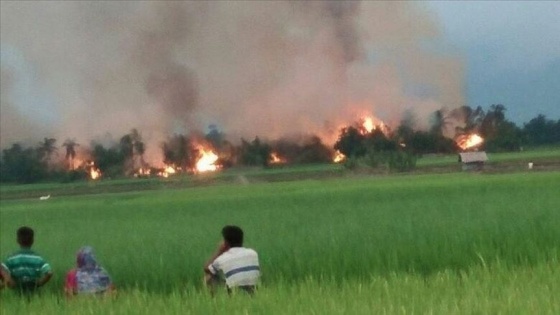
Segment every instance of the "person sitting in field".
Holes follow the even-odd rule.
[[[78,251],[76,260],[77,268],[70,270],[67,274],[65,284],[65,292],[68,297],[80,294],[105,294],[114,292],[115,288],[107,271],[98,264],[94,255],[93,248],[89,246],[84,246]]]
[[[233,289],[240,289],[253,295],[260,276],[260,269],[258,255],[253,249],[243,247],[243,233],[242,229],[236,226],[225,226],[222,230],[223,241],[219,245],[215,253],[209,260],[204,267],[205,277],[205,282],[213,293],[214,291],[214,286],[225,280],[225,282],[229,294]]]
[[[51,278],[53,274],[51,267],[40,255],[31,250],[34,240],[34,231],[30,227],[24,226],[17,229],[17,241],[20,246],[20,250],[9,256],[2,264],[0,270],[1,277],[7,286],[15,289],[20,293],[27,294],[35,292],[38,288],[46,284]]]

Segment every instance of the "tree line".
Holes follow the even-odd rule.
[[[0,162],[0,182],[11,183],[31,183],[45,181],[67,182],[87,179],[92,168],[100,171],[105,178],[113,178],[161,173],[166,167],[149,165],[145,160],[146,145],[138,131],[134,129],[111,144],[94,142],[84,146],[69,138],[59,147],[55,138],[45,138],[35,146],[25,146],[17,142],[3,150]],[[252,140],[241,139],[240,144],[235,145],[226,139],[223,133],[212,127],[206,135],[194,134],[173,134],[160,144],[163,166],[171,166],[178,171],[187,172],[192,171],[201,155],[201,150],[208,150],[218,155],[217,164],[225,168],[233,166],[266,167],[271,166],[271,155],[273,150],[282,156],[288,158],[291,164],[318,163],[330,162],[333,150],[322,143],[319,137],[313,136],[293,142],[285,139],[272,142],[266,142],[257,137]]]
[[[291,164],[320,163],[331,163],[335,150],[346,156],[346,166],[353,167],[360,163],[373,167],[386,164],[392,170],[406,171],[415,167],[416,160],[424,154],[432,153],[449,154],[459,150],[453,137],[476,132],[486,140],[480,148],[491,152],[518,151],[524,147],[560,144],[560,120],[554,121],[540,114],[520,127],[506,118],[506,107],[502,105],[492,105],[488,108],[463,106],[452,110],[441,109],[432,113],[429,130],[422,130],[416,127],[416,120],[413,113],[406,113],[395,130],[388,131],[378,128],[370,132],[364,132],[358,123],[342,128],[334,147],[327,147],[318,136],[312,136],[265,141],[258,137],[251,140],[241,139],[240,144],[235,145],[226,139],[226,135],[211,125],[208,134],[174,134],[160,144],[164,163],[185,170],[191,169],[200,155],[200,145],[211,148],[220,156],[218,163],[224,167],[230,167],[235,165],[267,167],[271,165],[271,153],[276,153]],[[145,160],[146,146],[139,131],[134,129],[110,145],[93,142],[88,145],[81,144],[72,139],[66,139],[59,148],[56,139],[47,137],[33,147],[15,143],[2,150],[0,161],[0,182],[29,183],[43,181],[68,181],[81,180],[88,177],[88,167],[96,167],[107,177],[130,176],[139,169],[154,169]],[[83,159],[77,161],[79,151]]]
[[[397,128],[393,131],[386,132],[376,129],[369,133],[363,131],[359,125],[350,126],[343,128],[334,148],[346,156],[346,165],[351,168],[361,163],[372,167],[376,167],[381,164],[386,164],[390,169],[398,171],[406,171],[415,167],[416,160],[424,154],[434,153],[439,154],[448,154],[460,151],[457,142],[452,140],[464,135],[477,134],[485,140],[477,149],[492,152],[520,151],[525,147],[553,145],[560,145],[560,119],[556,121],[548,119],[543,115],[539,115],[520,127],[506,118],[506,107],[500,104],[490,106],[486,111],[481,107],[472,108],[468,106],[464,106],[451,110],[441,109],[436,111],[431,115],[430,128],[426,130],[419,130],[415,127],[416,122],[413,113],[406,113]]]

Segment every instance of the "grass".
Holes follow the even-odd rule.
[[[229,185],[233,183],[291,181],[306,179],[323,179],[337,177],[343,177],[354,174],[359,176],[360,172],[367,173],[371,171],[379,175],[387,174],[388,170],[383,168],[378,170],[364,169],[353,172],[347,171],[342,164],[312,164],[308,165],[276,165],[265,169],[257,167],[243,168],[233,168],[214,173],[205,174],[172,176],[168,179],[156,178],[128,178],[106,179],[94,181],[81,181],[69,183],[44,183],[29,185],[20,185],[6,184],[0,185],[0,199],[10,199],[37,198],[42,195],[64,195],[99,194],[113,192],[121,192],[145,190],[180,189],[192,187],[214,185]],[[560,161],[560,147],[546,147],[544,148],[535,148],[520,152],[496,153],[489,154],[489,163],[492,169],[498,170],[503,167],[507,172],[525,170],[528,162],[535,161],[537,166],[542,161],[554,164],[553,168],[557,169]],[[457,154],[427,156],[418,159],[416,173],[439,173],[460,172],[461,168],[457,161]]]
[[[15,248],[14,231],[20,225],[32,225],[37,232],[36,249],[50,261],[56,276],[44,289],[44,295],[28,304],[12,297],[8,291],[0,294],[2,313],[146,313],[220,313],[231,307],[231,313],[445,313],[557,313],[560,304],[554,299],[559,284],[558,242],[560,235],[559,187],[560,172],[489,175],[473,174],[409,175],[374,178],[370,177],[222,186],[52,198],[44,203],[38,200],[3,200],[0,204],[0,253],[3,258]],[[224,294],[212,299],[201,288],[201,267],[219,241],[219,229],[225,224],[238,224],[246,230],[246,244],[259,252],[263,273],[263,287],[255,299],[240,297],[227,298]],[[67,302],[61,301],[60,293],[65,272],[72,267],[75,251],[87,243],[97,250],[99,260],[111,273],[120,291],[118,299],[99,303],[88,300]]]
[[[406,274],[393,274],[382,277],[372,277],[366,281],[349,280],[338,283],[309,278],[296,284],[281,283],[261,288],[254,299],[241,295],[227,296],[223,294],[213,298],[202,292],[194,290],[179,290],[169,294],[151,294],[135,289],[122,293],[115,299],[102,301],[85,299],[66,302],[58,296],[48,295],[33,300],[29,303],[6,295],[11,314],[162,314],[332,314],[526,314],[559,314],[560,304],[553,300],[558,291],[560,280],[558,262],[531,268],[510,269],[499,266],[489,269],[479,268],[460,274],[448,271],[442,271],[428,277]]]
[[[509,162],[522,161],[522,162],[535,160],[552,159],[556,159],[560,160],[560,148],[556,147],[547,147],[543,148],[536,148],[518,152],[488,153],[489,163]],[[457,164],[458,157],[455,153],[450,155],[438,155],[426,156],[419,159],[417,163],[418,167],[445,165],[450,165]]]

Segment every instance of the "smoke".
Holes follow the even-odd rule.
[[[0,148],[4,148],[9,146],[16,141],[21,143],[30,144],[35,144],[38,140],[42,139],[42,135],[49,130],[49,125],[43,120],[36,119],[37,109],[30,107],[19,107],[15,105],[20,101],[30,101],[23,95],[19,95],[15,93],[13,87],[17,84],[24,86],[28,84],[21,78],[17,81],[16,69],[4,67],[0,69],[0,136]]]
[[[3,95],[26,88],[17,84],[17,77],[26,74],[10,72],[10,79],[3,73],[12,66],[2,57],[2,144],[40,134],[60,139],[75,138],[82,143],[101,138],[107,133],[121,135],[137,127],[147,143],[148,159],[161,159],[159,143],[173,133],[200,130],[213,123],[234,139],[258,136],[277,138],[292,134],[319,134],[328,143],[333,141],[340,126],[356,120],[361,115],[372,113],[388,123],[398,123],[404,110],[412,110],[423,122],[431,112],[444,106],[453,107],[463,104],[463,71],[460,59],[447,53],[441,40],[436,19],[418,3],[369,1],[249,2],[7,2],[1,1],[1,32],[2,50],[7,44],[18,52],[36,74],[34,84],[25,92],[36,95],[33,100],[47,98],[54,101],[45,103],[9,99]],[[23,129],[3,122],[10,121],[39,120],[20,109],[43,106],[43,112],[55,113],[57,120],[44,128],[35,123]]]

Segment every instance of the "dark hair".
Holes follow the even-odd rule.
[[[24,247],[30,247],[33,245],[34,239],[34,232],[32,228],[25,226],[21,227],[17,230],[17,240],[20,245]]]
[[[225,226],[222,230],[222,235],[224,239],[230,247],[241,247],[243,244],[243,231],[240,227],[236,226],[228,225],[229,226]]]

